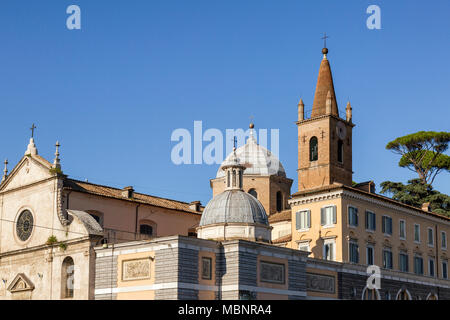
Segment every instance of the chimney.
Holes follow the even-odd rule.
[[[374,182],[372,181],[368,181],[366,182],[359,183],[355,185],[354,184],[354,188],[358,189],[371,193],[376,193],[376,186]]]
[[[423,203],[422,206],[422,210],[428,212],[432,212],[431,206],[429,202],[425,202],[427,203]]]
[[[132,186],[127,186],[129,187],[124,187],[122,190],[122,196],[126,198],[133,198],[134,192],[134,190]]]
[[[190,209],[195,211],[198,212],[200,211],[201,202],[199,201],[192,201],[189,205],[189,207]]]

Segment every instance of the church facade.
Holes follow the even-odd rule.
[[[39,156],[32,137],[24,156],[9,174],[6,167],[0,187],[0,299],[94,299],[95,266],[96,258],[94,248],[108,242],[116,243],[146,239],[151,239],[158,236],[181,235],[189,236],[198,224],[203,209],[197,201],[187,203],[155,197],[134,192],[132,187],[118,189],[70,179],[62,172],[59,156],[58,144],[53,164]]]
[[[311,115],[307,117],[302,99],[298,105],[298,192],[291,194],[293,180],[288,177],[280,161],[268,150],[259,145],[253,135],[253,123],[247,142],[227,157],[210,183],[213,193],[211,201],[204,207],[197,200],[189,203],[137,193],[131,186],[120,189],[71,179],[63,173],[59,157],[59,143],[52,163],[39,156],[32,136],[24,156],[9,174],[6,165],[0,188],[0,299],[96,299],[101,300],[144,299],[350,299],[423,300],[450,299],[450,283],[448,276],[447,236],[450,231],[450,219],[431,212],[426,204],[421,208],[415,208],[376,194],[373,182],[354,184],[352,178],[352,132],[354,127],[351,104],[347,104],[344,117],[340,115],[328,56],[328,49],[324,48]],[[379,287],[368,285],[368,266],[378,266]]]

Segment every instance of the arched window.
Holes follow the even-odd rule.
[[[150,236],[154,235],[153,234],[153,227],[149,225],[145,224],[141,224],[140,227],[140,234]]]
[[[318,140],[315,136],[310,139],[310,161],[317,161],[318,159]]]
[[[230,182],[231,180],[230,171],[227,171],[227,186],[228,188],[231,187]]]
[[[70,257],[66,257],[63,261],[62,265],[61,284],[61,297],[64,298],[73,298],[74,296],[74,275],[75,277],[74,268],[74,262],[72,258]]]
[[[343,163],[343,141],[339,139],[338,142],[338,147],[337,154],[338,162]]]
[[[136,235],[138,239],[143,240],[156,237],[157,235],[157,225],[154,221],[145,219],[139,221],[139,234]]]
[[[363,291],[362,296],[362,300],[380,300],[380,295],[377,289],[370,289],[366,286]]]
[[[279,212],[283,210],[283,203],[282,194],[279,190],[276,194],[276,208],[277,212]]]
[[[412,300],[412,298],[410,294],[407,289],[402,289],[397,293],[396,300]]]
[[[257,198],[258,195],[255,189],[251,189],[247,192],[250,194],[254,197]]]

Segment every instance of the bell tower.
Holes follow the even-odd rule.
[[[350,103],[347,104],[345,119],[340,118],[335,93],[331,69],[327,58],[328,50],[325,46],[322,50],[323,58],[321,62],[311,114],[309,118],[305,116],[304,104],[301,99],[298,105],[298,119],[296,123],[298,127],[298,191],[323,187],[337,183],[351,186],[352,182],[352,129],[354,125],[352,121],[352,109]]]

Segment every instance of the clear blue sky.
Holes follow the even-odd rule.
[[[174,165],[169,158],[174,143],[170,141],[172,130],[179,128],[193,129],[193,120],[202,120],[205,128],[246,128],[252,114],[257,128],[280,129],[280,157],[289,177],[294,178],[293,193],[297,191],[297,130],[295,124],[298,100],[302,96],[307,108],[311,108],[321,55],[323,31],[329,35],[328,45],[339,108],[343,112],[348,97],[352,103],[354,120],[353,165],[355,182],[373,179],[377,184],[386,180],[407,182],[414,174],[397,166],[398,157],[385,149],[386,143],[396,137],[422,130],[450,131],[450,63],[450,5],[450,1],[354,1],[196,0],[32,1],[2,0],[0,4],[0,120],[0,158],[9,158],[11,169],[23,155],[30,135],[29,128],[33,122],[37,124],[36,143],[40,154],[49,160],[53,159],[55,140],[61,141],[61,158],[64,172],[74,178],[120,187],[133,185],[137,191],[187,201],[200,199],[204,205],[212,197],[208,179],[215,177],[218,165]],[[66,8],[72,4],[80,5],[82,12],[82,31],[66,29]],[[382,30],[369,30],[366,26],[366,7],[375,3],[381,7]],[[443,173],[434,183],[440,192],[450,193],[450,176]]]

